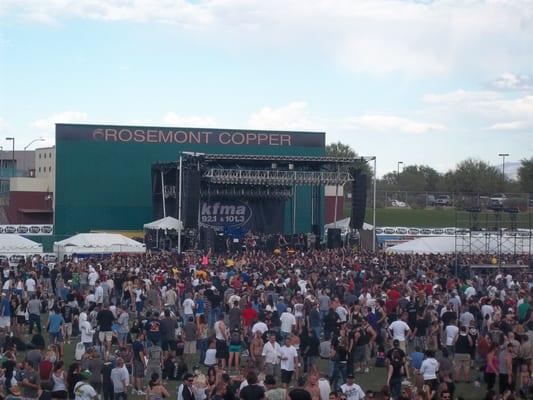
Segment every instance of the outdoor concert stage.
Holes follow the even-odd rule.
[[[191,232],[192,236],[205,231],[241,239],[249,232],[260,234],[286,234],[293,235],[313,233],[319,236],[323,229],[324,186],[340,187],[354,180],[354,175],[360,170],[361,160],[352,158],[342,158],[305,156],[261,155],[182,153],[181,183],[181,213],[180,208],[180,162],[157,163],[152,165],[152,190],[154,217],[173,216],[183,221],[185,232]]]

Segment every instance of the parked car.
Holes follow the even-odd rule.
[[[506,199],[507,201],[507,196],[503,193],[496,193],[490,197],[488,208],[493,210],[502,209],[504,206]]]
[[[438,206],[452,206],[452,200],[450,196],[448,195],[438,195],[435,201],[435,205]]]
[[[406,208],[407,206],[408,205],[404,202],[397,200],[392,200],[391,202],[391,206],[395,208]]]

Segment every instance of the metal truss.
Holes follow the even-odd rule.
[[[212,183],[233,185],[237,184],[254,185],[284,186],[311,185],[343,185],[353,180],[352,176],[347,172],[305,171],[281,170],[251,170],[229,169],[221,169],[213,168],[207,170],[202,176]]]
[[[292,187],[278,186],[273,187],[265,186],[251,186],[229,185],[209,185],[204,189],[202,189],[201,198],[218,197],[261,198],[282,199],[286,199],[292,197]]]
[[[269,155],[254,155],[232,154],[206,154],[202,156],[206,160],[248,161],[254,161],[289,162],[299,162],[331,164],[339,164],[354,163],[362,160],[361,157],[354,158],[352,157],[334,157],[312,156],[291,156]]]

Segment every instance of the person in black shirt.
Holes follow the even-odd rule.
[[[265,398],[265,391],[263,387],[258,384],[258,379],[256,373],[251,371],[247,374],[246,379],[249,384],[240,391],[239,396],[241,400],[259,400]]]
[[[109,309],[108,305],[104,303],[103,309],[98,312],[96,318],[99,330],[99,339],[101,343],[105,345],[109,352],[111,348],[112,334],[112,325],[115,318],[113,314]]]

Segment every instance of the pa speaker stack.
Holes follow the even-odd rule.
[[[328,249],[332,249],[341,248],[342,246],[341,229],[337,228],[329,228],[327,231],[327,245]]]
[[[364,223],[366,207],[367,187],[367,177],[361,169],[354,169],[351,171],[354,179],[352,182],[352,193],[351,216],[350,225],[352,229],[361,229]]]
[[[195,168],[184,168],[182,178],[183,176],[182,189],[182,218],[184,222],[184,227],[187,229],[198,229],[198,219],[200,195],[200,180],[201,176],[199,171]]]

